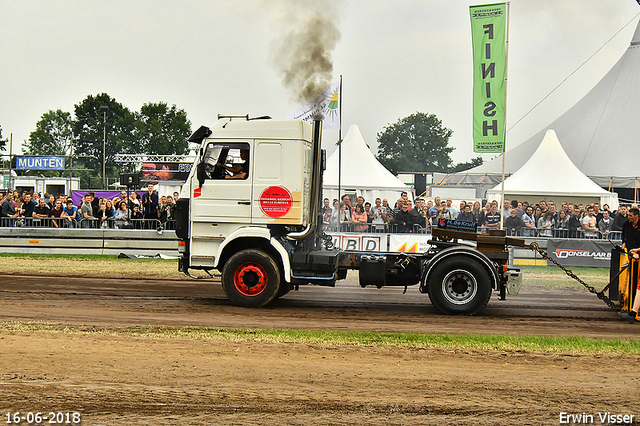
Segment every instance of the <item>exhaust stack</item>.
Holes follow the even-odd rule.
[[[322,159],[321,144],[322,122],[318,117],[314,117],[313,126],[312,151],[313,164],[311,177],[310,198],[310,209],[309,223],[303,231],[299,232],[294,232],[287,234],[286,239],[297,240],[304,239],[315,232],[317,225],[319,208],[322,191]]]

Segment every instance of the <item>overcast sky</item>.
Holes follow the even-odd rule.
[[[282,75],[274,63],[275,51],[296,18],[281,18],[291,3],[284,0],[102,1],[84,0],[72,1],[0,0],[0,123],[5,138],[12,132],[15,154],[45,111],[59,109],[73,113],[74,106],[88,96],[104,92],[135,112],[143,103],[164,101],[186,111],[194,130],[201,125],[211,125],[219,114],[263,115],[281,119],[301,105],[282,85]],[[387,125],[415,112],[435,113],[452,132],[453,161],[467,161],[478,154],[472,153],[472,68],[469,5],[488,3],[463,0],[348,0],[325,2],[318,0],[311,5],[333,4],[335,24],[341,35],[333,51],[333,81],[343,75],[343,136],[351,125],[358,125],[368,145],[376,147],[376,135]],[[627,49],[637,23],[640,7],[635,0],[513,0],[511,4],[507,125],[510,127],[627,23],[634,20],[625,28],[571,79],[507,134],[508,148],[521,143],[562,114],[590,90]],[[337,138],[337,131],[324,131],[325,143],[330,151]]]

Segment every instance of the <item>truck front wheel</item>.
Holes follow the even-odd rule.
[[[272,301],[276,296],[280,288],[281,275],[278,266],[271,256],[261,250],[247,249],[234,254],[224,265],[222,273],[222,287],[229,300],[236,305],[246,307],[261,307]]]
[[[454,314],[473,315],[481,311],[487,304],[491,296],[491,285],[487,270],[475,259],[465,256],[459,256],[442,260],[436,265],[428,278],[429,297],[436,308],[447,314]]]

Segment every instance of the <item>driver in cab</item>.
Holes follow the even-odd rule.
[[[217,165],[218,166],[232,173],[225,176],[225,179],[246,179],[248,175],[249,169],[249,149],[240,149],[240,157],[245,161],[241,164],[232,166],[228,166],[219,162]]]

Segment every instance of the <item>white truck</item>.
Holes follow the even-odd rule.
[[[188,140],[201,144],[196,161],[182,190],[176,209],[176,234],[179,239],[179,270],[191,276],[190,270],[221,271],[224,293],[236,306],[261,307],[304,284],[335,286],[336,281],[345,278],[348,269],[358,269],[360,286],[406,286],[419,284],[421,293],[428,293],[433,304],[443,312],[453,314],[476,314],[486,306],[494,289],[504,300],[507,291],[516,293],[522,280],[519,271],[508,267],[508,245],[524,246],[524,240],[505,237],[501,230],[489,235],[434,228],[430,251],[421,254],[347,252],[331,247],[331,238],[323,234],[318,224],[325,153],[321,149],[321,121],[310,123],[298,120],[236,119],[222,117],[211,129],[202,126]],[[472,240],[476,244],[457,242],[461,239]]]

